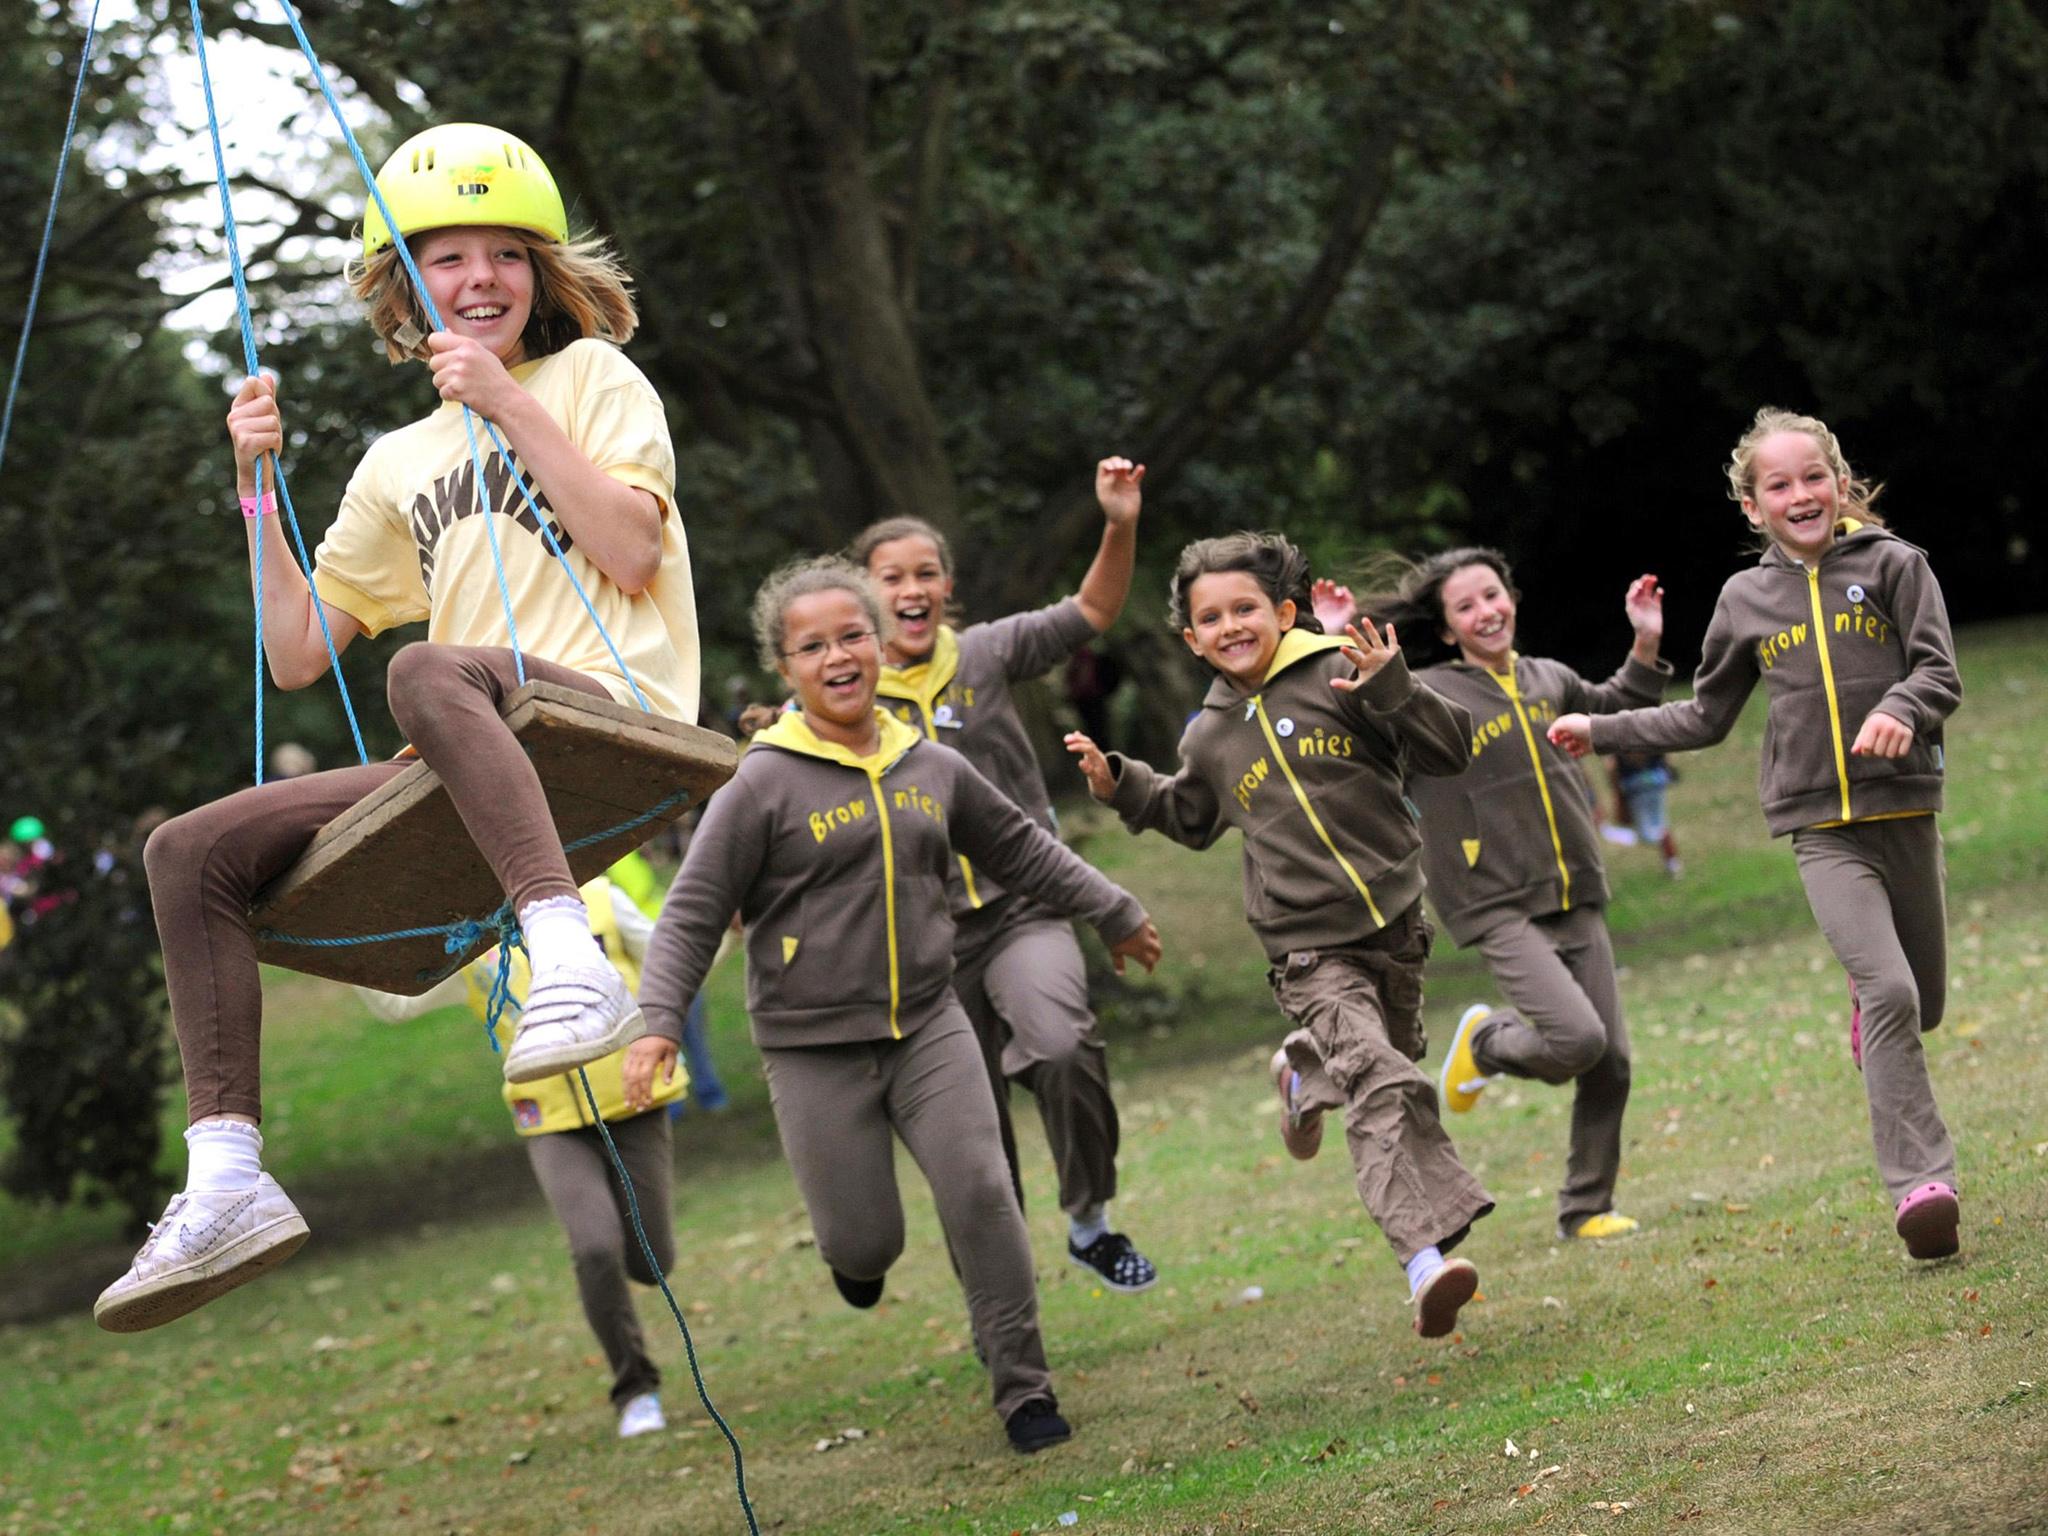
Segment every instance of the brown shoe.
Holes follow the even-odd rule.
[[[1280,1135],[1286,1150],[1296,1160],[1306,1161],[1315,1158],[1319,1152],[1323,1133],[1322,1110],[1301,1111],[1297,1106],[1295,1097],[1300,1085],[1299,1074],[1292,1066],[1283,1047],[1275,1053],[1271,1065],[1273,1081],[1281,1102]]]
[[[1437,1338],[1450,1334],[1455,1327],[1459,1310],[1477,1293],[1478,1273],[1475,1266],[1461,1257],[1446,1261],[1415,1293],[1412,1299],[1416,1310],[1414,1328],[1422,1338]]]

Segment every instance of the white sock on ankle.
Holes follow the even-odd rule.
[[[519,913],[520,925],[535,978],[558,966],[602,967],[609,963],[591,931],[586,906],[579,897],[555,897],[531,903]]]
[[[219,1119],[206,1119],[192,1124],[184,1134],[189,1149],[187,1191],[239,1192],[254,1187],[262,1173],[261,1161],[262,1137],[256,1127]]]
[[[1440,1251],[1434,1244],[1421,1250],[1406,1262],[1405,1268],[1409,1279],[1411,1296],[1439,1270],[1443,1267],[1445,1262]]]
[[[1080,1216],[1070,1216],[1070,1242],[1074,1249],[1083,1250],[1109,1232],[1107,1204],[1094,1207]]]

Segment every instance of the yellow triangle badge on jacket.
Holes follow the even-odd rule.
[[[1480,853],[1481,843],[1479,839],[1462,839],[1461,845],[1467,861],[1468,868],[1476,865]]]

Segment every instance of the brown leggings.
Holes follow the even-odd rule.
[[[145,861],[163,956],[166,983],[183,1062],[190,1120],[233,1113],[260,1118],[261,987],[247,911],[255,895],[296,861],[318,830],[405,769],[404,762],[381,762],[257,785],[170,820],[150,835]],[[388,703],[395,721],[443,782],[466,827],[517,911],[538,899],[576,894],[537,774],[498,713],[503,699],[519,685],[511,650],[415,643],[394,655],[387,678]],[[603,694],[595,680],[560,665],[526,657],[527,677]]]

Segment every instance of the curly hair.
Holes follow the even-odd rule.
[[[1872,505],[1884,487],[1855,477],[1834,433],[1818,418],[1767,406],[1758,411],[1750,427],[1740,437],[1725,468],[1729,498],[1739,504],[1754,500],[1756,481],[1755,451],[1764,439],[1782,432],[1804,433],[1817,444],[1837,480],[1845,484],[1844,501],[1850,515],[1866,523],[1884,527],[1884,519],[1873,511]]]
[[[1323,632],[1310,601],[1310,572],[1306,556],[1284,536],[1275,532],[1241,531],[1220,537],[1198,540],[1183,547],[1171,578],[1167,619],[1176,631],[1189,628],[1189,590],[1200,576],[1242,571],[1251,575],[1275,606],[1284,601],[1293,601],[1296,611],[1293,627],[1315,633]]]
[[[630,276],[605,239],[589,234],[559,244],[525,230],[504,229],[505,238],[525,248],[534,273],[533,310],[521,339],[529,359],[547,356],[586,336],[624,345],[639,326]],[[393,364],[426,357],[429,320],[394,246],[367,260],[351,258],[345,273],[351,292],[366,306],[368,320]]]
[[[781,670],[788,608],[798,598],[824,592],[843,591],[857,598],[880,642],[887,634],[883,608],[874,586],[863,569],[840,556],[827,555],[795,560],[775,570],[757,590],[751,608],[751,622],[759,663],[770,672]]]

